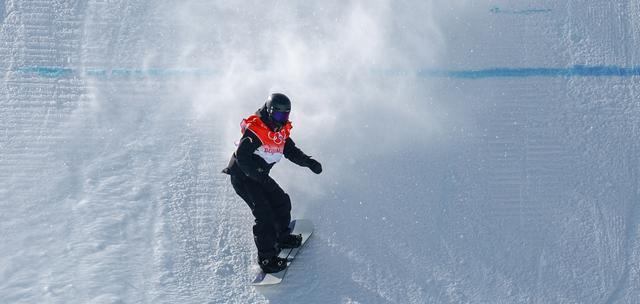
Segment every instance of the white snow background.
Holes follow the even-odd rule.
[[[0,303],[639,303],[640,297],[640,0],[524,1],[239,1],[99,0],[77,1],[8,0],[0,2],[0,235]],[[294,217],[313,219],[317,229],[280,286],[255,288],[248,284],[258,270],[251,232],[252,217],[247,206],[235,195],[226,175],[221,174],[239,136],[239,122],[275,91],[287,93],[293,101],[293,138],[304,151],[322,162],[325,171],[318,176],[285,160],[274,168],[273,175],[292,196]],[[602,69],[627,72],[599,73]]]

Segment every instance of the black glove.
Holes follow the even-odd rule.
[[[322,171],[322,166],[319,162],[314,159],[309,158],[309,159],[307,162],[307,167],[311,169],[310,170],[316,174],[320,174]]]

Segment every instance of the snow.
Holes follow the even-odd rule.
[[[607,1],[325,1],[319,2],[189,1],[39,1],[9,0],[0,4],[0,68],[3,77],[0,87],[0,303],[617,303],[637,303],[640,298],[640,79],[640,2],[633,0]],[[283,160],[272,174],[292,196],[294,217],[312,219],[316,232],[278,287],[250,287],[257,269],[250,211],[234,192],[226,175],[220,173],[238,141],[240,119],[254,111],[271,91],[283,91],[293,99],[292,136],[303,150],[323,163],[321,176]]]

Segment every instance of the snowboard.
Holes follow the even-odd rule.
[[[281,283],[290,265],[299,251],[305,244],[313,232],[313,225],[311,221],[306,219],[298,219],[292,221],[289,226],[291,229],[291,234],[302,234],[302,242],[301,247],[289,249],[284,249],[280,252],[279,257],[287,259],[287,267],[282,271],[274,273],[266,273],[262,271],[256,276],[251,285],[258,286],[274,285]]]

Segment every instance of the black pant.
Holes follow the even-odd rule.
[[[253,228],[254,240],[258,250],[258,258],[269,258],[277,255],[279,251],[277,243],[280,238],[289,234],[290,232],[288,227],[291,219],[291,201],[289,195],[282,190],[279,186],[274,189],[269,191],[260,183],[243,176],[233,174],[231,177],[231,182],[235,191],[247,204],[251,209],[256,222]]]

